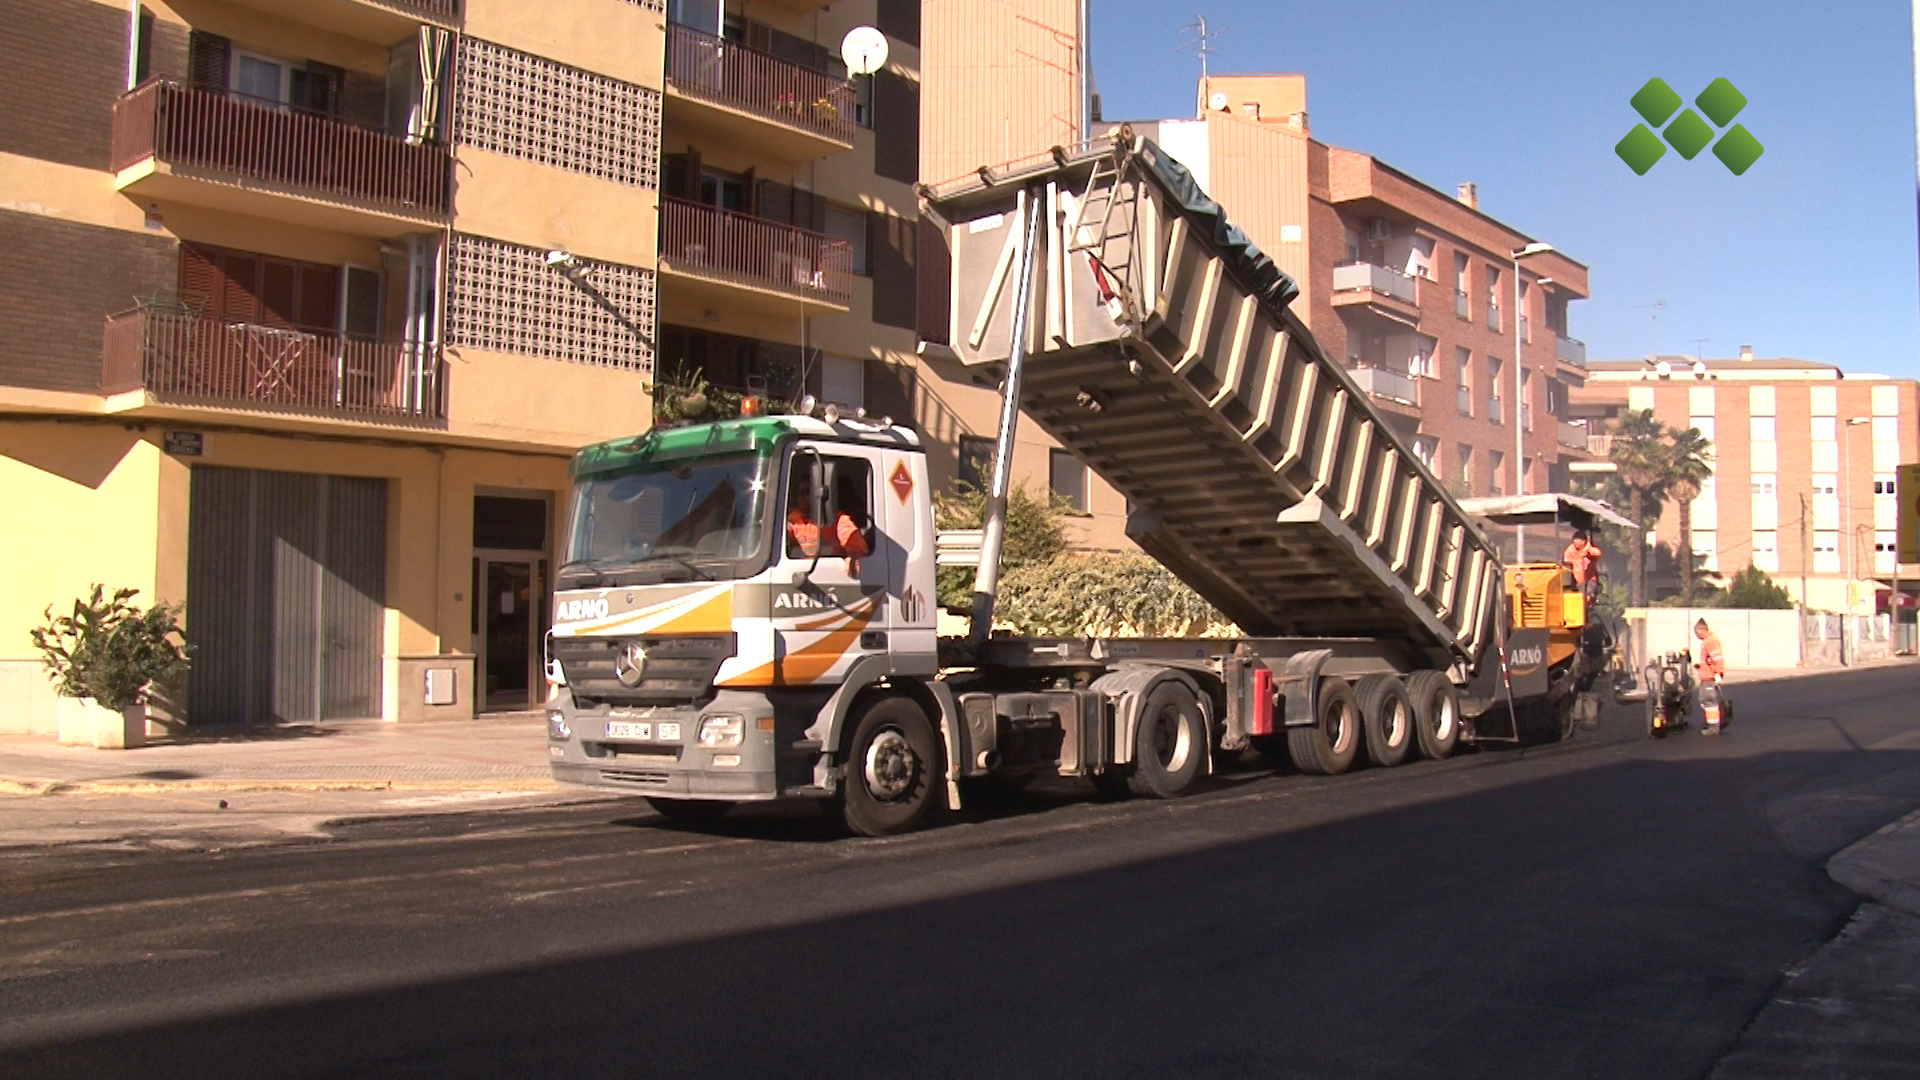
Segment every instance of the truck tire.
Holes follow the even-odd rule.
[[[1456,750],[1461,733],[1460,711],[1457,690],[1443,672],[1421,671],[1414,674],[1407,680],[1407,688],[1414,712],[1418,748],[1422,756],[1431,760],[1445,760]]]
[[[1183,794],[1202,770],[1208,748],[1208,730],[1198,701],[1184,684],[1170,679],[1155,684],[1140,707],[1136,731],[1134,760],[1126,782],[1133,795],[1168,799]]]
[[[940,792],[942,771],[939,747],[931,722],[917,703],[905,697],[889,696],[874,700],[862,711],[849,740],[837,802],[840,815],[849,831],[864,836],[884,836],[909,831],[919,822]]]
[[[736,804],[724,800],[647,798],[648,802],[652,808],[670,821],[679,824],[701,826],[714,824]]]
[[[1352,686],[1341,678],[1326,678],[1320,682],[1314,726],[1290,728],[1287,733],[1289,753],[1298,769],[1305,774],[1338,775],[1348,771],[1358,756],[1362,735],[1362,724]]]
[[[1365,676],[1355,685],[1355,695],[1362,720],[1368,759],[1376,766],[1393,767],[1405,763],[1416,740],[1414,714],[1405,685],[1397,676],[1382,674]]]

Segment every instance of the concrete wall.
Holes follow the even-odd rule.
[[[1698,657],[1699,643],[1691,630],[1697,619],[1705,618],[1721,639],[1730,675],[1744,670],[1797,668],[1802,664],[1800,616],[1796,610],[1771,610],[1652,608],[1628,610],[1629,625],[1639,622],[1645,625],[1645,657],[1688,649]]]

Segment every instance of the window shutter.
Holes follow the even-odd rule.
[[[801,191],[796,193],[796,202],[800,202],[800,197],[804,195],[807,206],[807,211],[804,220],[796,220],[795,224],[818,233],[826,233],[826,221],[827,199],[816,193]]]
[[[869,264],[873,281],[872,320],[881,324],[906,329],[916,329],[917,288],[915,270],[916,222],[886,214],[869,212]]]
[[[340,270],[336,267],[306,264],[298,267],[299,272],[297,324],[306,329],[331,333],[340,330]]]
[[[381,300],[381,276],[376,270],[350,266],[346,270],[346,307],[342,327],[347,335],[362,339],[375,339],[379,336]]]
[[[221,321],[231,323],[256,322],[260,319],[259,284],[261,260],[253,256],[221,251],[219,259],[221,272],[218,281],[216,305],[217,316]]]
[[[916,317],[918,334],[921,340],[941,344],[950,344],[949,336],[951,297],[951,258],[946,230],[929,216],[918,220],[916,260]]]
[[[754,187],[754,215],[767,220],[787,224],[793,224],[794,189],[770,180],[762,180]]]
[[[340,114],[341,91],[345,78],[345,70],[309,59],[306,65],[306,92],[304,98],[295,102],[325,116],[336,117]]]
[[[218,319],[216,307],[220,295],[218,257],[216,251],[197,244],[183,244],[180,249],[179,297],[182,303],[189,312],[211,319]]]
[[[916,83],[888,68],[874,74],[875,147],[874,154],[874,171],[880,176],[907,184],[917,183],[919,166],[919,90]]]
[[[685,154],[667,154],[662,156],[662,173],[661,192],[662,196],[684,198],[687,187],[689,156]]]
[[[298,271],[295,264],[280,260],[263,260],[260,279],[261,322],[271,326],[289,328],[298,325],[297,298]]]
[[[230,41],[224,37],[198,30],[192,30],[189,41],[189,73],[192,86],[225,92],[229,84]]]

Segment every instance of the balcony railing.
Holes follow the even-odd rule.
[[[1350,369],[1350,373],[1361,389],[1374,397],[1415,406],[1420,405],[1419,380],[1405,373],[1377,367],[1360,366]]]
[[[669,86],[689,96],[749,112],[776,123],[800,129],[848,146],[855,140],[854,96],[845,81],[679,24],[669,24],[665,75]]]
[[[1582,423],[1562,421],[1557,423],[1559,445],[1566,448],[1585,451],[1588,447],[1590,438],[1587,427]]]
[[[1390,268],[1366,262],[1355,262],[1336,266],[1333,275],[1333,288],[1335,293],[1368,290],[1396,298],[1410,304],[1418,304],[1416,278]]]
[[[771,289],[807,300],[844,307],[852,300],[852,261],[850,247],[845,241],[784,224],[668,196],[661,199],[661,252],[672,268],[753,287]]]
[[[226,323],[189,314],[139,308],[108,317],[104,338],[102,388],[108,394],[144,389],[153,395],[241,406],[264,406],[388,417],[435,419],[443,417],[439,352],[436,348],[356,339],[337,334],[243,323]]]
[[[1497,332],[1502,331],[1502,325],[1500,309],[1497,304],[1489,304],[1487,308],[1487,329]]]
[[[321,195],[355,200],[409,215],[444,218],[449,212],[450,157],[444,146],[416,143],[333,119],[167,81],[149,81],[115,103],[112,166],[116,172],[149,158],[175,165],[232,174],[249,179],[307,189]]]
[[[1613,443],[1614,436],[1609,434],[1588,434],[1586,443],[1589,454],[1601,457],[1609,457]]]
[[[1469,295],[1465,290],[1456,291],[1455,311],[1458,317],[1464,319],[1470,319],[1470,306]]]
[[[1498,396],[1492,396],[1489,400],[1489,405],[1487,417],[1490,422],[1497,424],[1503,423],[1503,410],[1502,399]]]
[[[1556,336],[1556,355],[1559,360],[1575,365],[1584,366],[1586,362],[1586,347],[1582,341],[1568,337]]]
[[[1470,386],[1462,385],[1457,387],[1456,394],[1456,408],[1459,415],[1470,416],[1472,412],[1472,394]]]

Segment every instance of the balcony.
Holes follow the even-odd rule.
[[[233,5],[361,41],[375,42],[383,47],[410,35],[421,22],[453,30],[462,26],[464,0],[229,0]]]
[[[678,24],[668,24],[665,78],[669,118],[712,132],[723,142],[750,145],[787,160],[805,161],[852,149],[855,139],[854,95],[847,83],[828,75]]]
[[[1556,357],[1562,362],[1581,367],[1586,365],[1586,347],[1582,341],[1568,337],[1556,336]]]
[[[115,103],[112,154],[116,188],[143,198],[159,198],[361,235],[391,236],[444,226],[450,214],[450,156],[443,146],[416,143],[321,116],[166,81],[149,81]]]
[[[437,420],[443,418],[441,363],[437,348],[353,339],[340,334],[240,323],[224,323],[177,311],[138,308],[108,317],[104,336],[102,390],[108,395],[142,390],[159,399],[234,408],[267,408],[375,419]]]
[[[1590,438],[1587,427],[1584,423],[1561,421],[1557,422],[1557,440],[1561,447],[1583,452],[1587,452]]]
[[[1364,262],[1354,262],[1336,266],[1333,272],[1333,303],[1335,307],[1352,307],[1368,311],[1405,325],[1416,325],[1418,321],[1418,279],[1388,267]]]
[[[1405,373],[1380,367],[1358,366],[1349,369],[1349,373],[1362,390],[1377,402],[1418,409],[1421,397],[1418,379]]]
[[[1589,454],[1602,458],[1609,457],[1615,436],[1608,434],[1588,434],[1586,441],[1586,447]]]
[[[727,295],[722,302],[742,302],[761,310],[792,311],[791,300],[841,311],[850,310],[852,299],[852,254],[847,242],[803,229],[668,196],[661,200],[661,271],[724,288]]]

